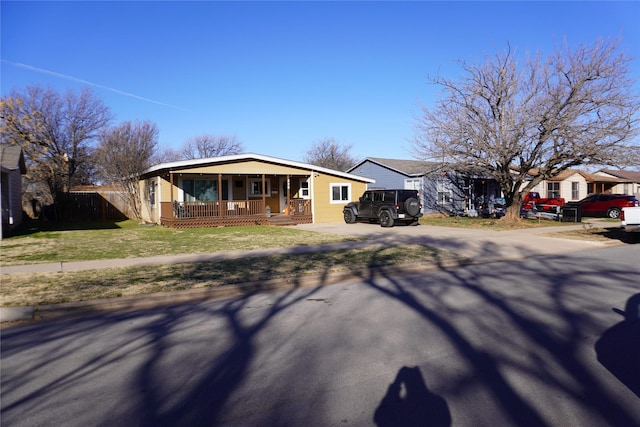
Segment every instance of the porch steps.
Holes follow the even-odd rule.
[[[280,215],[276,214],[268,218],[269,225],[274,226],[293,226],[298,225],[293,221],[290,216],[286,215]]]

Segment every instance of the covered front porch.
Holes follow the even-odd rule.
[[[293,225],[313,222],[312,204],[310,189],[310,175],[279,175],[275,174],[245,175],[177,173],[170,172],[167,176],[170,190],[170,202],[160,202],[160,224],[173,228],[186,228],[249,225]]]

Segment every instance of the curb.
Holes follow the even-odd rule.
[[[91,300],[67,303],[32,306],[10,307],[0,307],[0,323],[14,322],[37,321],[114,311],[132,311],[156,307],[173,305],[190,302],[194,303],[271,291],[326,286],[347,280],[377,277],[393,274],[402,274],[446,268],[451,268],[480,263],[467,260],[444,260],[440,262],[406,264],[378,267],[367,269],[332,272],[325,275],[313,275],[294,277],[242,284],[226,285],[213,288],[200,288],[181,291],[173,291],[142,295]]]

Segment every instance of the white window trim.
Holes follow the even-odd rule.
[[[151,200],[151,195],[153,192],[153,201],[149,200],[149,204],[151,208],[155,208],[158,203],[158,186],[155,178],[150,179],[149,188],[149,197]]]
[[[270,198],[271,192],[271,187],[270,189],[271,184],[270,179],[265,178],[265,187],[263,190],[264,194],[257,194],[251,193],[252,185],[254,182],[258,182],[261,186],[262,182],[262,178],[249,178],[247,181],[247,194],[249,198],[256,198],[265,196]]]
[[[299,192],[300,198],[308,200],[311,199],[311,183],[309,178],[300,178],[299,183]],[[303,188],[303,183],[307,183],[307,189]],[[308,191],[307,192],[305,196],[304,191]]]
[[[329,200],[330,204],[346,204],[350,202],[352,197],[352,187],[351,183],[347,183],[343,182],[344,183],[330,183],[329,185],[330,189],[329,194]],[[333,191],[334,187],[339,187],[341,188],[347,186],[348,190],[347,200],[333,200]]]
[[[422,185],[421,179],[419,178],[406,178],[404,182],[404,188],[413,190],[414,189],[420,191],[420,189]]]

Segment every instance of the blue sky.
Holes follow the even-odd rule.
[[[1,94],[35,84],[61,91],[90,86],[116,116],[115,124],[127,120],[151,120],[159,126],[161,146],[177,148],[188,138],[203,134],[236,135],[247,151],[293,160],[301,160],[314,141],[330,137],[350,146],[354,157],[412,158],[410,141],[420,105],[433,105],[438,89],[428,83],[428,76],[439,73],[453,78],[461,72],[457,61],[477,62],[511,45],[520,53],[537,50],[549,53],[566,39],[570,46],[593,43],[597,38],[621,38],[621,47],[636,58],[640,58],[640,2],[566,2],[552,1],[530,2],[213,2],[116,1],[110,2],[17,2],[1,1]],[[633,61],[634,77],[640,81],[640,59]]]

